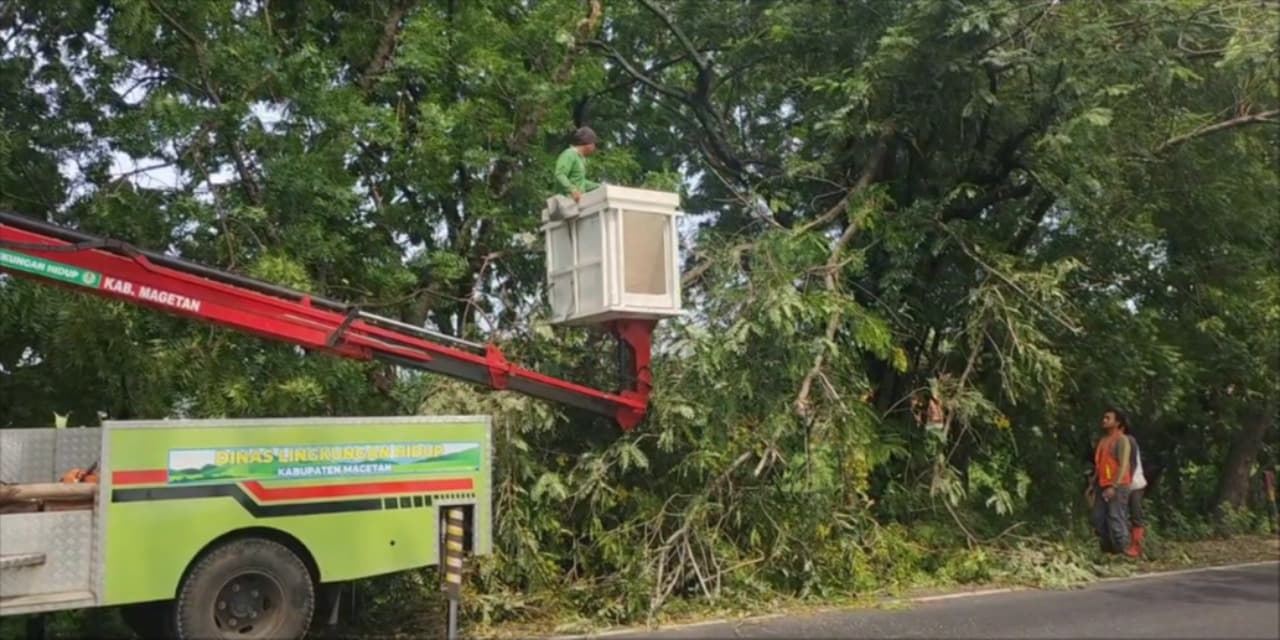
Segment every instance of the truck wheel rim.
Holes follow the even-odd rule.
[[[213,604],[215,621],[220,630],[227,634],[251,637],[260,637],[269,635],[285,613],[283,590],[278,582],[267,574],[252,571],[239,574],[228,580],[220,590]]]

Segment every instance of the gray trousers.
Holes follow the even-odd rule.
[[[1143,505],[1144,489],[1131,490],[1128,502],[1129,518],[1132,528],[1145,527],[1145,517]]]
[[[1096,491],[1092,514],[1094,530],[1099,537],[1103,551],[1113,553],[1123,553],[1130,544],[1129,498],[1129,488],[1116,488],[1115,493],[1110,500],[1104,499],[1102,489],[1095,486]]]

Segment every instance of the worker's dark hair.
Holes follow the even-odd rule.
[[[1121,428],[1128,430],[1129,426],[1129,423],[1127,415],[1119,409],[1113,406],[1108,406],[1104,411],[1104,415],[1108,413],[1114,415]]]
[[[597,139],[596,134],[592,128],[586,126],[576,129],[571,138],[571,144],[578,146],[596,143]]]

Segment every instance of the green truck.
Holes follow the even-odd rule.
[[[327,603],[321,601],[322,587],[383,574],[439,565],[446,548],[445,516],[462,517],[466,552],[481,556],[491,552],[491,428],[487,416],[435,417],[128,421],[106,422],[102,428],[0,429],[0,480],[12,496],[24,487],[55,487],[67,469],[93,469],[98,481],[82,489],[92,495],[81,507],[53,508],[57,500],[15,512],[0,512],[0,616],[119,605],[130,625],[143,636],[270,638],[301,638]]]
[[[131,626],[148,636],[289,638],[304,635],[316,611],[319,587],[428,565],[441,565],[450,602],[450,636],[454,631],[463,553],[490,554],[490,428],[486,417],[109,422],[101,429],[0,429],[0,513],[0,616],[99,606],[121,606]],[[13,276],[183,317],[318,353],[444,375],[482,387],[510,391],[607,418],[625,430],[634,429],[647,415],[652,379],[652,333],[659,319],[679,314],[677,195],[609,186],[569,220],[547,221],[548,285],[554,285],[555,325],[600,325],[616,337],[625,385],[605,391],[532,371],[510,362],[496,344],[476,342],[336,301],[18,214],[0,211],[0,277]],[[99,482],[91,483],[59,482],[70,469],[93,470]],[[595,255],[581,264],[572,256]]]

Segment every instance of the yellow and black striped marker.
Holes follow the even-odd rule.
[[[465,526],[465,519],[463,509],[459,508],[449,508],[446,515],[446,527],[443,589],[449,599],[456,601],[460,600],[461,596]]]

